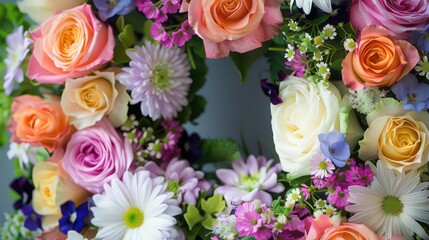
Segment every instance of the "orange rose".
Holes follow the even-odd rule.
[[[324,234],[323,235],[320,239],[321,240],[339,239],[356,240],[378,240],[378,238],[376,234],[370,229],[364,225],[362,224],[346,223],[344,223],[338,226],[333,226],[325,230]]]
[[[14,98],[11,110],[12,114],[9,124],[9,130],[12,134],[12,141],[19,143],[24,142],[28,143],[33,146],[41,146],[46,148],[49,152],[53,152],[54,149],[63,147],[67,142],[73,131],[73,129],[69,124],[67,119],[62,110],[59,99],[55,97],[44,99],[37,96],[25,95]]]
[[[342,73],[343,80],[346,86],[354,90],[360,90],[366,87],[383,87],[393,85],[409,72],[416,65],[419,60],[419,55],[417,49],[408,42],[401,40],[397,40],[390,36],[388,30],[379,26],[369,26],[363,29],[358,40],[356,49],[348,54],[342,63],[343,68]]]

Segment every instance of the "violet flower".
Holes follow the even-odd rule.
[[[101,20],[104,21],[116,15],[125,15],[131,12],[135,7],[135,0],[93,0],[95,6],[98,10],[98,14]]]
[[[156,164],[156,163],[152,161],[147,163],[143,168],[151,173],[151,178],[159,176],[164,176],[166,181],[168,185],[167,190],[174,193],[174,196],[177,200],[178,204],[184,202],[195,205],[198,197],[201,190],[208,191],[210,190],[211,186],[208,181],[202,180],[204,176],[204,173],[200,171],[196,171],[192,168],[187,160],[180,160],[177,158],[173,158],[168,164],[164,170]]]
[[[279,94],[279,86],[271,83],[270,82],[269,84],[267,79],[262,79],[260,85],[261,83],[261,87],[264,94],[269,97],[272,104],[275,105],[282,103],[284,101],[278,96]]]
[[[284,191],[284,186],[280,183],[277,182],[277,175],[281,170],[280,164],[277,164],[271,167],[273,160],[267,161],[265,157],[261,156],[257,158],[251,154],[245,163],[243,159],[236,160],[232,164],[233,170],[229,169],[220,169],[216,171],[216,175],[225,185],[218,187],[215,191],[215,193],[223,195],[225,199],[228,203],[239,203],[243,201],[250,201],[258,199],[267,204],[270,205],[272,201],[272,196],[267,192],[278,193]]]
[[[32,205],[30,204],[26,204],[21,210],[24,216],[26,216],[26,218],[24,222],[24,226],[31,231],[35,231],[38,229],[42,229],[42,216],[36,213],[32,207]]]
[[[345,137],[343,133],[335,130],[325,134],[319,134],[318,136],[321,150],[325,157],[330,159],[338,167],[343,167],[346,165],[346,161],[350,156],[350,150],[349,146],[345,141]]]
[[[419,49],[424,53],[427,54],[429,53],[429,24],[428,24],[421,30],[412,32],[411,36],[412,40],[412,41],[417,47]]]
[[[61,205],[61,210],[62,216],[59,220],[59,229],[62,233],[67,234],[68,231],[73,230],[80,232],[83,230],[85,224],[84,220],[89,214],[89,207],[88,202],[85,202],[80,205],[76,208],[75,203],[71,201],[68,201]]]
[[[409,110],[415,111],[419,112],[426,108],[426,106],[429,100],[429,85],[424,83],[419,83],[416,77],[411,74],[407,74],[396,84],[391,87],[392,92],[394,93],[399,100],[404,102],[404,109]]]
[[[30,204],[32,200],[32,193],[34,189],[34,186],[29,182],[27,178],[23,177],[22,177],[15,179],[10,185],[10,187],[19,195],[19,199],[15,201],[13,206],[15,210],[21,209],[26,205]]]

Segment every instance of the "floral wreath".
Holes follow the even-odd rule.
[[[428,172],[429,150],[429,4],[427,0],[402,1],[396,0],[288,0],[91,0],[19,0],[15,3],[0,4],[0,69],[3,73],[0,95],[0,144],[9,144],[7,156],[14,163],[16,177],[11,184],[14,211],[6,216],[0,239],[112,239],[116,240],[155,239],[267,240],[272,239],[429,239],[429,181]],[[270,100],[271,123],[276,155],[274,159],[253,155],[246,145],[231,139],[203,139],[185,129],[184,123],[194,124],[205,108],[206,101],[199,91],[204,84],[207,70],[205,59],[231,56],[244,84],[254,61],[265,55],[270,64],[269,77],[260,81],[261,89]],[[209,164],[221,167],[211,170]]]

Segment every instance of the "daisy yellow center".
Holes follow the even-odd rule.
[[[403,210],[403,204],[401,200],[397,197],[393,196],[386,196],[382,201],[382,207],[386,214],[393,215],[395,216],[400,214]]]
[[[240,184],[242,188],[248,191],[251,191],[258,186],[259,178],[259,173],[257,173],[249,176],[245,175],[241,176]]]
[[[140,227],[143,223],[144,219],[144,215],[142,211],[139,208],[135,207],[131,207],[133,208],[129,208],[125,213],[123,217],[125,225],[129,228],[136,228]]]
[[[293,201],[294,200],[295,201],[299,200],[300,196],[299,193],[293,193],[291,197]]]
[[[158,63],[157,65],[156,63],[152,71],[152,75],[150,79],[152,87],[157,90],[159,91],[163,91],[167,89],[170,85],[170,75],[168,69],[168,65],[164,63]]]
[[[319,169],[322,170],[326,170],[328,166],[328,165],[325,161],[321,161],[319,164]]]
[[[429,72],[429,62],[423,62],[422,66],[421,64],[422,70],[424,72]]]
[[[356,42],[352,41],[348,42],[348,46],[351,50],[352,49],[356,48]]]

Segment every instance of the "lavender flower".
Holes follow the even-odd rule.
[[[199,196],[200,190],[209,191],[210,187],[211,187],[209,182],[202,180],[204,176],[204,173],[200,171],[196,171],[192,168],[187,160],[179,160],[178,158],[174,158],[166,167],[165,169],[160,168],[156,163],[152,161],[147,163],[144,167],[144,169],[149,171],[152,178],[159,176],[164,176],[166,181],[168,185],[167,190],[174,193],[174,197],[177,199],[178,205],[184,201],[188,204],[196,204],[196,200]]]
[[[419,31],[413,31],[411,37],[412,37],[412,41],[417,47],[419,49],[424,53],[427,54],[429,53],[429,24],[425,26],[425,28]]]
[[[21,83],[24,79],[24,74],[21,65],[24,61],[26,57],[29,52],[29,48],[32,43],[32,39],[24,37],[23,26],[20,26],[12,33],[6,37],[7,46],[6,49],[8,55],[4,61],[6,65],[6,74],[5,72],[3,87],[6,94],[10,95],[12,91],[14,86],[14,82]]]
[[[225,200],[230,203],[238,203],[244,201],[251,201],[259,198],[263,203],[270,205],[272,201],[272,196],[267,192],[279,193],[284,190],[284,186],[280,183],[277,182],[277,173],[281,171],[281,165],[277,164],[271,167],[273,160],[267,161],[265,157],[261,156],[257,157],[250,155],[245,163],[243,159],[240,159],[232,163],[233,170],[229,169],[220,169],[215,172],[217,176],[225,185],[217,188],[214,192],[224,196]]]
[[[141,103],[140,107],[143,115],[149,115],[154,121],[161,117],[166,118],[174,118],[181,109],[188,104],[187,97],[189,87],[192,81],[190,77],[190,65],[186,55],[180,48],[173,48],[169,49],[161,46],[146,42],[143,46],[127,51],[127,55],[131,58],[130,67],[123,68],[123,73],[117,75],[118,80],[130,90],[131,90],[132,104]]]
[[[408,74],[402,78],[399,82],[391,87],[392,92],[394,93],[399,100],[404,102],[404,109],[411,110],[419,112],[426,108],[426,106],[429,101],[429,84],[419,83],[416,77],[412,74]]]
[[[135,0],[95,0],[93,1],[98,11],[99,9],[98,14],[101,20],[105,21],[109,18],[113,17],[115,15],[125,15],[131,12],[135,7]]]
[[[345,138],[344,134],[338,131],[332,131],[325,134],[319,134],[318,136],[322,153],[328,158],[333,161],[334,164],[338,167],[343,167],[346,165],[346,161],[350,156],[350,150],[349,145],[345,142]]]

